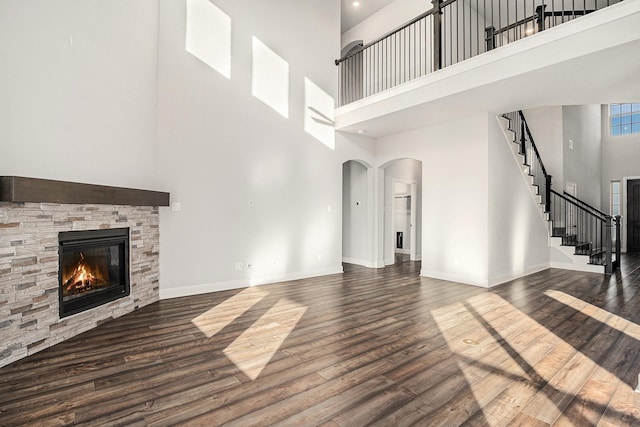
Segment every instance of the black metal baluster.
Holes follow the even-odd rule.
[[[404,82],[406,82],[409,78],[410,80],[410,72],[409,74],[410,68],[409,56],[410,46],[410,31],[409,29],[405,29],[404,33],[404,37],[405,41],[403,50],[405,58],[404,57],[405,67],[404,65],[405,70],[403,74],[404,74],[405,78]]]
[[[368,63],[368,93],[369,97],[372,93],[373,89],[373,50],[370,46],[367,51]]]
[[[476,0],[476,29],[475,33],[476,37],[476,54],[477,56],[480,52],[479,47],[480,34],[479,17],[480,13],[479,12],[479,0]]]
[[[353,56],[350,58],[351,68],[350,66],[351,74],[350,78],[351,96],[351,102],[354,102],[356,99],[356,92],[355,83],[357,68],[357,64],[356,60],[357,56]]]
[[[452,65],[454,63],[453,50],[453,46],[454,42],[453,37],[453,4],[452,4],[450,5],[449,6],[449,27],[450,35],[449,39],[450,53],[449,61],[448,65]]]
[[[507,32],[506,30],[507,37],[507,41],[510,42],[509,34],[509,30],[508,30],[510,23],[510,16],[509,11],[510,13],[509,6],[510,2],[507,0],[506,3],[506,24]]]
[[[404,56],[404,82],[410,80],[410,45],[411,41],[410,34],[410,27],[404,30],[404,37],[405,41],[403,46]]]
[[[372,69],[372,74],[374,77],[372,82],[373,84],[373,93],[377,93],[379,88],[379,78],[380,80],[379,72],[380,68],[378,64],[379,64],[380,59],[379,58],[379,44],[378,42],[375,46],[374,51],[373,58],[373,62],[375,69],[375,74],[373,70]]]
[[[422,23],[423,19],[419,22],[418,33],[418,38],[419,46],[418,51],[420,55],[419,63],[418,68],[418,74],[416,75],[422,76],[422,54],[423,50],[422,43]]]
[[[391,51],[390,47],[392,39],[388,38],[382,42],[382,50],[383,72],[382,86],[381,91],[385,91],[388,87],[389,69],[392,59],[390,56]]]
[[[484,20],[482,28],[485,28],[485,32],[487,27],[486,8],[486,0],[483,0],[483,14]],[[486,52],[487,48],[486,41],[485,39],[485,52]],[[478,27],[478,31],[480,31],[480,27]],[[486,32],[485,34],[485,38],[486,38]],[[480,51],[477,52],[480,53]]]
[[[416,48],[418,39],[416,37],[416,28],[414,25],[413,30],[413,38],[412,36],[413,42],[413,77],[414,79],[419,76],[416,70],[416,63],[418,56],[418,52]]]
[[[462,28],[462,60],[466,59],[466,19],[465,4],[463,0],[462,3],[462,20],[461,24]]]

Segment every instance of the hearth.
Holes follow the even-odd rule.
[[[129,274],[129,228],[59,232],[59,314],[61,318],[84,311],[129,295],[130,291]]]

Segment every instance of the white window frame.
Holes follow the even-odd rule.
[[[610,212],[612,216],[621,215],[622,203],[622,185],[620,180],[611,180],[610,183]],[[619,194],[618,195],[618,205],[614,204],[614,194]],[[618,192],[616,193],[614,190],[614,184],[618,183]],[[617,205],[618,209],[616,214],[615,207]]]
[[[640,133],[640,103],[615,103],[613,104],[609,104],[609,119],[608,124],[610,136],[614,137],[631,135]],[[623,124],[622,121],[628,117],[630,122],[627,124]],[[614,125],[615,118],[619,120],[617,124]],[[613,113],[614,109],[617,109],[617,114]]]

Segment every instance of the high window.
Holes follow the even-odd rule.
[[[610,128],[611,136],[615,136],[626,135],[634,133],[640,133],[640,103],[621,103],[619,104],[610,104]]]

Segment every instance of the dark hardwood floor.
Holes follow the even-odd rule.
[[[634,392],[640,370],[640,255],[626,255],[621,272],[611,276],[550,269],[488,290],[418,277],[419,263],[403,262],[379,271],[345,265],[345,274],[163,301],[106,323],[89,332],[0,369],[0,425],[152,425],[280,425],[301,426],[508,425],[602,425],[611,426],[640,425],[640,394]]]

